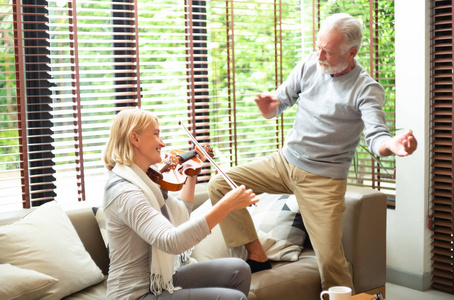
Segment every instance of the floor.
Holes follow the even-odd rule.
[[[423,292],[396,285],[395,284],[387,283],[386,286],[386,299],[389,300],[454,300],[454,295],[434,290],[428,290]]]

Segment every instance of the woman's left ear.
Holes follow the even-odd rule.
[[[139,146],[139,137],[137,133],[133,131],[134,132],[131,132],[130,136],[130,140],[134,147],[135,146],[137,149]]]

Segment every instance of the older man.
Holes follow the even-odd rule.
[[[345,207],[346,178],[355,150],[359,143],[363,129],[368,148],[377,155],[382,156],[394,155],[405,156],[412,154],[416,149],[418,143],[410,130],[393,138],[385,124],[383,108],[385,95],[383,87],[372,78],[368,74],[355,58],[362,41],[362,25],[361,21],[346,14],[334,14],[322,22],[317,41],[318,50],[296,66],[287,79],[274,94],[259,94],[255,100],[262,115],[267,119],[276,117],[298,101],[295,122],[286,139],[286,143],[282,150],[264,159],[255,161],[232,169],[228,174],[236,183],[245,185],[256,193],[291,193],[295,194],[306,228],[317,257],[323,289],[338,285],[353,287],[352,280],[341,242],[342,232],[342,217]],[[248,252],[248,261],[253,272],[271,268],[268,259],[257,237],[251,217],[245,209],[233,213],[220,224],[228,248],[244,245]],[[230,188],[221,177],[217,176],[210,181],[210,195],[213,203],[217,202]]]

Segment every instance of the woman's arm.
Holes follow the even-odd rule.
[[[193,176],[191,177],[187,177],[186,183],[183,186],[179,194],[179,198],[191,204],[193,203],[195,190],[195,185],[197,182],[197,176]]]
[[[242,209],[252,205],[258,202],[258,200],[252,190],[247,190],[243,184],[242,186],[232,190],[225,195],[221,200],[214,205],[210,212],[208,212],[205,216],[209,229],[211,230],[227,216],[231,211],[238,209]]]

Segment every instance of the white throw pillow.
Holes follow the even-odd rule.
[[[9,225],[0,226],[0,263],[8,263],[26,269],[32,269],[60,280],[44,294],[40,299],[59,299],[102,281],[104,277],[102,273],[85,249],[79,237],[67,215],[57,203],[53,201],[42,205],[25,216],[21,220]]]
[[[24,269],[8,264],[0,264],[0,299],[29,300],[27,299],[33,300],[37,299],[43,295],[50,287],[58,282],[58,280],[50,276],[32,270]]]
[[[255,225],[259,239],[269,259],[275,261],[297,261],[302,250],[304,242],[307,236],[295,197],[294,195],[276,195],[264,193],[258,196],[260,200],[256,207],[248,208]],[[194,247],[192,257],[199,262],[221,257],[237,257],[247,259],[247,253],[244,246],[238,247],[231,249],[227,249],[219,226],[215,226],[211,234]],[[212,207],[210,201],[208,200],[191,214],[191,216],[197,216],[206,214]]]

